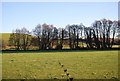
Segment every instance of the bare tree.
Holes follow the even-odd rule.
[[[64,41],[68,35],[68,31],[67,33],[66,29],[62,28],[57,29],[59,30],[59,40],[58,49],[62,49],[63,47]]]
[[[84,30],[83,26],[84,27],[81,23],[81,25],[67,25],[66,28],[68,32],[69,41],[69,45],[71,49],[79,48],[79,40],[81,39],[82,41],[83,35],[83,28]]]
[[[93,40],[93,36],[92,32],[93,34],[93,29],[90,27],[86,27],[84,28],[86,37],[85,36],[86,40],[86,43],[88,48],[93,48],[93,42],[92,44]]]
[[[115,36],[116,38],[118,34],[116,34],[118,30],[119,31],[120,26],[118,21],[113,21],[112,27],[111,30],[112,36],[111,34],[112,37],[110,38],[112,38],[110,46],[111,49],[113,45],[115,40]],[[118,39],[119,41],[119,38]]]
[[[72,44],[71,31],[71,27],[72,26],[68,25],[67,24],[66,29],[68,32],[69,44],[70,49],[72,49]]]
[[[37,42],[39,50],[40,50],[42,46],[40,45],[42,45],[41,42],[42,30],[42,28],[40,24],[38,24],[33,31],[34,35],[37,36]]]
[[[58,45],[58,29],[55,27],[54,26],[52,30],[51,41],[51,46],[53,49],[53,47]]]
[[[53,35],[53,31],[54,29],[53,25],[51,25],[43,24],[42,27],[42,38],[41,36],[42,40],[41,38],[42,44],[42,49],[51,49],[52,48],[51,45]]]
[[[31,36],[29,31],[24,27],[23,29],[22,27],[20,34],[21,32],[21,46],[23,50],[28,50],[29,47],[31,43]]]
[[[112,46],[114,43],[114,41],[116,30],[118,26],[118,22],[117,21],[113,21],[104,19],[97,21],[94,22],[92,27],[93,29],[92,36],[93,34],[93,40],[96,46],[96,48],[112,48]]]
[[[36,45],[37,45],[39,50],[42,49],[54,49],[52,48],[56,46],[56,49],[63,49],[64,44],[65,46],[66,41],[70,41],[66,44],[70,43],[69,44],[70,49],[84,48],[83,42],[86,42],[87,48],[95,48],[99,49],[101,48],[103,49],[108,48],[112,48],[112,47],[115,43],[116,36],[119,37],[120,35],[119,33],[120,29],[120,21],[115,21],[104,19],[101,20],[98,20],[93,23],[92,26],[88,27],[86,27],[82,24],[78,25],[72,24],[74,25],[67,25],[66,28],[60,28],[58,29],[52,25],[44,24],[40,25],[39,23],[33,30],[33,34],[36,36],[31,36],[29,31],[25,28],[20,29],[16,29],[10,36],[9,41],[10,45],[14,45],[15,46],[17,50],[27,50],[28,48],[31,44]],[[81,43],[79,42],[82,42],[82,45],[80,45]]]
[[[22,50],[27,50],[29,45],[30,45],[30,37],[32,36],[28,35],[31,33],[25,28],[21,28],[23,29],[16,29],[10,36],[9,41],[9,45],[11,45],[15,46],[17,50],[24,49]]]
[[[16,50],[20,50],[20,42],[21,40],[20,29],[17,29],[14,31],[13,32],[10,36],[9,40],[9,44],[11,44],[15,46],[16,48]]]

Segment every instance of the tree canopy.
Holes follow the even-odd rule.
[[[31,32],[25,28],[19,29],[14,30],[14,31],[10,36],[9,41],[10,45],[15,46],[16,48],[16,50],[26,50],[30,48],[30,46],[36,46],[38,50],[49,49],[63,49],[64,45],[69,46],[69,49],[73,49],[88,48],[102,49],[109,48],[113,48],[111,47],[115,44],[118,44],[118,40],[117,43],[115,39],[119,39],[120,33],[119,35],[120,27],[120,21],[115,21],[104,19],[100,20],[96,20],[95,23],[94,21],[90,27],[87,27],[81,23],[80,25],[74,24],[72,25],[68,25],[64,28],[59,28],[55,27],[52,25],[45,24],[45,23],[41,25],[39,23]]]

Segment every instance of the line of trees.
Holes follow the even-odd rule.
[[[78,25],[72,24],[74,25],[68,25],[64,28],[59,28],[55,27],[52,25],[44,24],[42,25],[38,24],[31,32],[25,28],[19,29],[14,30],[14,31],[10,36],[9,41],[9,45],[17,47],[16,48],[16,50],[28,50],[30,46],[37,46],[38,48],[38,50],[51,49],[63,49],[63,45],[67,45],[71,48],[69,49],[77,49],[84,48],[84,44],[86,44],[86,48],[95,48],[97,49],[112,48],[112,47],[115,43],[115,37],[120,36],[119,34],[120,26],[120,22],[118,21],[113,21],[105,19],[101,19],[103,20],[98,20],[93,23],[91,27],[87,27],[82,24]],[[79,45],[80,41],[82,44],[83,45]]]

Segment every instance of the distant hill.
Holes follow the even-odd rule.
[[[13,34],[11,33],[0,33],[0,41],[4,40],[5,44],[6,42],[8,46],[9,43],[8,41],[9,41],[10,34]],[[33,37],[35,37],[34,35]]]
[[[0,40],[4,40],[8,45],[8,41],[11,33],[0,33]]]

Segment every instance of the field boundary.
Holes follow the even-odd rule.
[[[34,52],[32,53],[45,52],[74,52],[77,51],[75,52],[79,51],[78,52],[82,51],[80,52],[89,51],[110,51],[115,50],[119,51],[120,49],[120,48],[116,48],[104,49],[91,49],[85,48],[83,49],[64,49],[60,50],[56,49],[52,49],[40,50],[3,50],[0,52],[5,53],[29,53]]]
[[[0,81],[67,81],[67,79],[3,79]],[[68,80],[71,81],[119,81],[119,80],[115,78],[116,79],[78,79]]]

